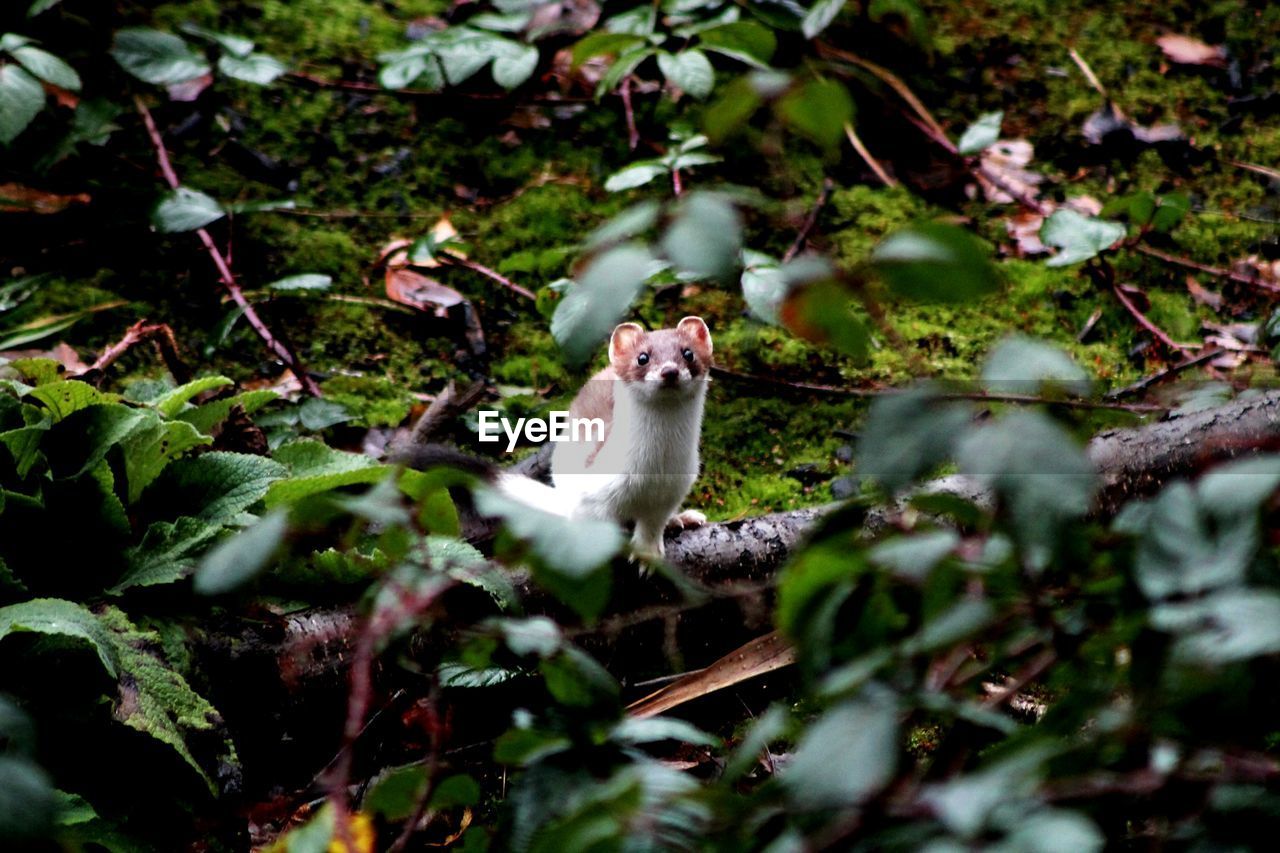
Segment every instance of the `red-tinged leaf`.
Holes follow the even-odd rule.
[[[1156,42],[1168,60],[1176,64],[1197,65],[1205,65],[1221,67],[1226,66],[1226,52],[1224,47],[1219,45],[1210,45],[1198,39],[1183,35],[1170,34],[1159,37]]]
[[[90,194],[84,193],[69,195],[60,195],[12,183],[0,184],[0,212],[13,212],[47,214],[57,213],[74,204],[88,204],[91,200]]]
[[[388,268],[386,275],[386,293],[391,300],[420,310],[429,310],[441,315],[448,307],[462,303],[466,300],[460,293],[422,274],[403,268]]]
[[[211,73],[207,73],[200,76],[168,85],[167,91],[171,100],[177,102],[194,102],[204,90],[213,83],[213,77]]]

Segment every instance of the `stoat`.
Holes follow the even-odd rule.
[[[514,499],[572,517],[611,520],[623,525],[634,524],[633,553],[640,558],[659,559],[664,555],[663,531],[669,527],[689,527],[705,523],[705,515],[693,510],[679,511],[699,472],[699,443],[704,404],[713,351],[710,330],[700,317],[685,317],[673,328],[647,332],[635,322],[616,326],[609,342],[610,366],[597,373],[577,394],[569,410],[569,418],[600,418],[605,424],[603,441],[557,442],[552,455],[552,488],[519,475],[503,473],[498,479],[498,487]]]

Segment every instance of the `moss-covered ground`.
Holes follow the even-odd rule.
[[[617,195],[603,191],[604,177],[662,142],[673,107],[653,93],[635,99],[644,151],[629,153],[620,99],[608,96],[598,106],[528,105],[458,96],[419,97],[322,87],[293,77],[265,89],[224,80],[194,104],[162,103],[156,110],[183,181],[225,201],[294,198],[298,209],[238,216],[214,229],[232,244],[236,267],[249,289],[294,272],[328,273],[337,296],[382,297],[379,250],[393,238],[421,236],[440,216],[449,215],[474,259],[535,291],[570,273],[583,236],[638,197],[670,197],[662,181]],[[1280,123],[1273,117],[1280,5],[1240,2],[1148,4],[972,0],[926,3],[928,44],[884,36],[883,28],[841,46],[895,69],[955,137],[980,113],[1004,110],[1004,136],[1029,139],[1047,200],[1089,195],[1103,202],[1136,190],[1188,193],[1194,211],[1162,244],[1167,251],[1218,267],[1276,248],[1277,182],[1231,163],[1280,164]],[[712,325],[719,362],[736,373],[853,388],[888,387],[922,375],[972,378],[985,353],[1003,336],[1016,331],[1055,341],[1107,384],[1131,381],[1162,365],[1128,315],[1075,267],[1049,268],[1041,258],[1017,258],[1002,221],[1014,208],[967,197],[954,175],[929,175],[925,142],[899,139],[906,124],[880,123],[894,97],[872,77],[853,76],[861,133],[874,153],[901,169],[904,187],[884,188],[849,147],[827,152],[758,123],[721,149],[726,161],[685,178],[694,185],[749,184],[781,203],[748,214],[748,245],[779,256],[790,243],[826,176],[837,185],[811,234],[813,245],[852,267],[888,232],[913,222],[940,217],[970,225],[999,257],[1004,289],[976,304],[940,307],[885,300],[886,319],[900,341],[879,333],[869,362],[855,363],[749,318],[739,292],[707,285],[646,293],[634,313],[649,325],[700,312]],[[329,377],[323,388],[370,426],[393,426],[450,379],[483,372],[501,385],[563,399],[587,373],[566,368],[536,306],[485,277],[456,267],[439,276],[474,301],[482,320],[490,359],[463,359],[450,323],[377,304],[326,298],[264,298],[262,313],[313,369]],[[83,320],[67,337],[85,352],[112,340],[139,313],[175,324],[193,361],[244,380],[276,371],[243,322],[224,337],[218,325],[229,314],[206,258],[188,235],[144,237],[146,209],[157,193],[148,145],[133,114],[118,117],[132,154],[100,167],[134,175],[135,192],[110,200],[119,213],[59,257],[11,250],[15,267],[52,274],[25,319],[119,298],[128,306]],[[862,398],[787,393],[737,382],[717,382],[703,434],[705,472],[692,500],[718,519],[824,501],[843,465],[835,457],[865,409]],[[404,46],[406,26],[447,10],[445,0],[265,0],[187,0],[121,12],[121,20],[167,27],[186,21],[242,34],[313,78],[372,80],[377,53]],[[1185,285],[1187,271],[1128,252],[1114,260],[1118,276],[1148,292],[1151,318],[1178,340],[1196,340],[1203,319],[1257,322],[1266,308],[1255,298],[1232,298],[1229,317],[1195,303]],[[1139,123],[1177,122],[1192,139],[1196,162],[1162,156],[1155,148],[1105,158],[1082,137],[1081,124],[1102,102],[1068,55],[1072,47],[1086,60],[1123,112]],[[1225,44],[1236,70],[1169,65],[1153,41],[1167,31]],[[121,362],[125,374],[154,374],[155,364],[142,352]],[[57,245],[36,227],[33,245]],[[1200,284],[1218,290],[1224,283],[1200,276]]]

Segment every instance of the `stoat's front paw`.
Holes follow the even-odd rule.
[[[633,543],[629,557],[629,562],[637,566],[641,577],[645,577],[652,573],[654,567],[663,562],[664,558],[662,543],[660,541],[655,544],[649,543]]]
[[[666,527],[670,530],[681,530],[687,528],[697,527],[706,524],[707,520],[706,516],[698,510],[685,510],[675,515],[667,522]]]

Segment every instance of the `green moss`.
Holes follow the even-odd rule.
[[[388,427],[400,425],[408,416],[414,399],[405,386],[382,376],[365,376],[339,375],[326,380],[322,385],[322,390],[327,398],[344,406],[355,416],[357,425],[372,427]]]

